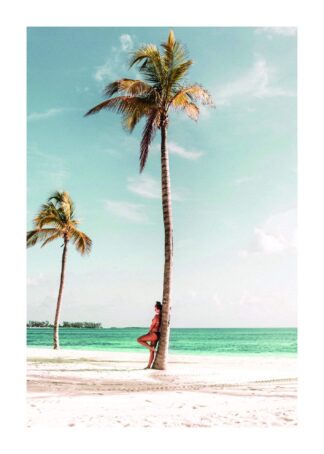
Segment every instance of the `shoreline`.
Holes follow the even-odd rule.
[[[249,356],[254,357],[288,357],[297,358],[299,352],[229,352],[203,352],[199,353],[196,351],[190,351],[170,350],[168,355],[175,356],[186,356],[209,357],[213,358],[218,356],[241,357]],[[114,353],[114,352],[118,353],[137,354],[141,355],[143,352],[143,348],[131,349],[119,348],[109,349],[105,348],[99,349],[90,348],[90,346],[85,346],[84,348],[80,348],[80,345],[74,348],[71,346],[60,346],[60,349],[57,351],[63,351],[67,352],[71,351],[90,352]],[[52,346],[27,345],[26,349],[35,350],[47,350],[49,351],[54,350]]]
[[[36,348],[27,347],[27,427],[212,427],[221,426],[254,427],[297,426],[297,358],[284,356],[194,355],[169,354],[168,369],[164,371],[150,369],[144,371],[148,358],[148,353],[88,350]]]

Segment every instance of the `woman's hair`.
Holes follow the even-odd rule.
[[[157,301],[155,305],[155,307],[159,309],[161,311],[162,310],[162,306],[161,302]]]

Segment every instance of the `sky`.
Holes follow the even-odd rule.
[[[229,28],[174,28],[176,38],[185,44],[194,63],[188,75],[188,83],[201,83],[212,95],[216,109],[203,108],[197,124],[180,113],[171,113],[168,132],[174,229],[174,267],[171,323],[172,327],[276,327],[297,325],[297,286],[296,221],[297,189],[296,129],[297,85],[296,67],[297,37],[295,28]],[[143,43],[159,44],[167,39],[168,28],[95,27],[91,28],[32,28],[27,33],[27,230],[31,229],[34,215],[54,190],[67,190],[74,201],[81,229],[93,239],[93,250],[89,256],[82,257],[70,245],[62,304],[61,321],[99,321],[105,326],[149,326],[152,317],[154,302],[162,299],[163,269],[163,227],[160,182],[159,137],[157,133],[144,172],[139,175],[139,147],[142,124],[130,135],[123,130],[118,115],[108,112],[85,118],[84,114],[103,99],[103,88],[110,82],[123,77],[134,78],[140,77],[136,69],[128,70],[129,54]],[[58,290],[62,249],[58,240],[42,249],[36,246],[27,251],[27,320],[53,320]]]

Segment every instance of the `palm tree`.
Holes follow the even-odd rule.
[[[161,45],[161,51],[153,44],[144,45],[132,54],[130,62],[130,68],[137,64],[139,72],[143,75],[143,80],[123,79],[113,82],[106,86],[104,93],[107,99],[88,111],[85,116],[93,114],[105,109],[121,114],[124,128],[131,133],[139,121],[144,118],[145,122],[140,147],[140,172],[144,169],[147,159],[150,146],[158,129],[161,131],[161,162],[162,202],[165,237],[165,252],[161,333],[158,350],[153,366],[157,369],[166,369],[169,339],[171,300],[171,285],[173,253],[171,195],[168,151],[167,146],[167,132],[169,120],[169,113],[171,109],[184,111],[192,119],[197,121],[199,114],[199,109],[197,102],[207,105],[212,105],[212,100],[207,90],[198,84],[184,85],[183,80],[192,64],[192,60],[188,59],[184,47],[175,38],[173,31],[170,31],[167,41]]]
[[[59,320],[66,262],[68,243],[72,240],[78,252],[82,254],[89,253],[91,249],[92,241],[88,236],[77,228],[79,221],[74,218],[74,205],[70,195],[66,192],[56,192],[50,196],[46,204],[42,205],[40,210],[34,220],[34,225],[35,229],[27,232],[27,247],[33,246],[39,242],[43,242],[41,246],[42,247],[54,240],[58,238],[63,238],[63,247],[60,284],[55,314],[53,348],[59,349]]]

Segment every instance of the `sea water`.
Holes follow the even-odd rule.
[[[253,355],[257,354],[268,355],[295,355],[297,351],[297,328],[207,328],[203,329],[195,328],[172,328],[170,332],[170,342],[169,349],[170,353],[179,354],[210,355]],[[136,342],[137,338],[148,331],[144,328],[108,328],[94,329],[60,328],[59,333],[60,348],[82,350],[128,351],[143,351],[143,347]],[[32,347],[53,347],[53,328],[27,328],[27,346]]]

